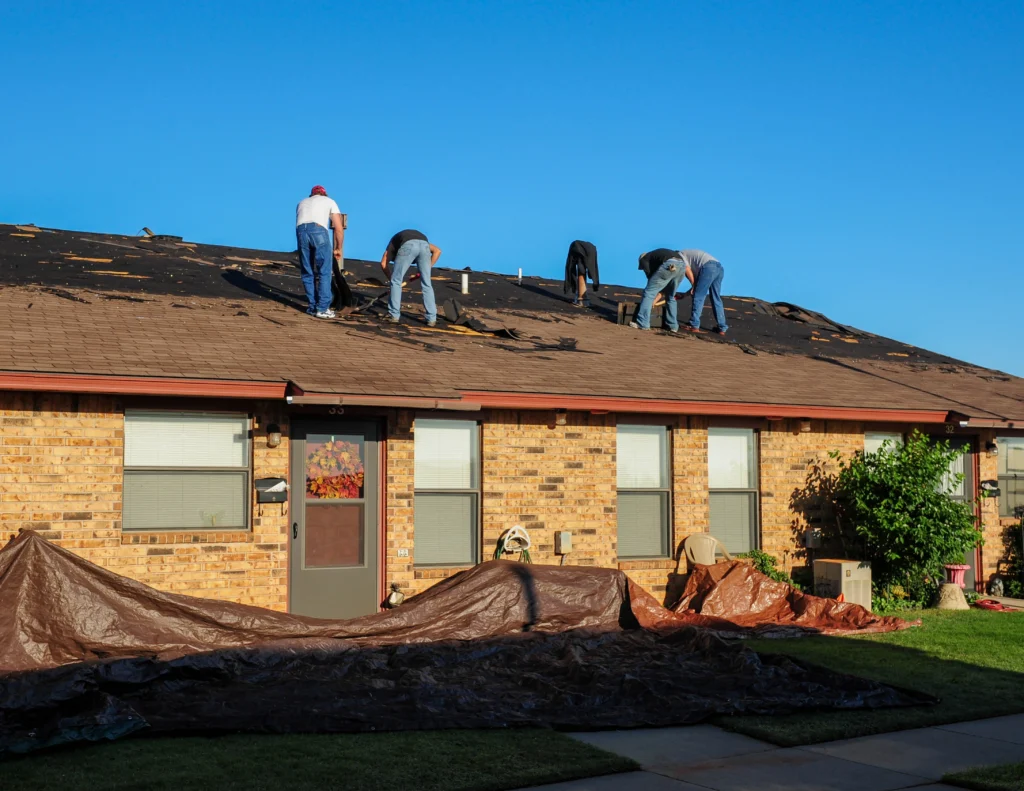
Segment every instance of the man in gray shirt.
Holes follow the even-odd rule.
[[[714,332],[724,336],[729,329],[721,296],[721,286],[724,275],[724,269],[719,261],[702,250],[688,249],[678,251],[676,257],[685,265],[684,276],[691,282],[692,306],[689,324],[684,327],[687,331],[700,333],[700,320],[705,301],[710,294],[716,325]]]

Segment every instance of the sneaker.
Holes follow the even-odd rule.
[[[678,326],[677,328],[665,328],[666,330],[667,331],[673,334],[678,334],[679,330]]]
[[[316,311],[315,317],[321,319],[332,319],[336,318],[336,312],[332,309],[328,309],[324,311]]]
[[[396,324],[400,324],[400,318],[393,317],[389,315],[384,317],[383,321],[387,323]]]
[[[437,322],[435,321],[437,320],[428,320],[425,322],[427,327],[436,327]]]
[[[645,331],[650,328],[642,327],[634,321],[632,321],[627,325],[631,328],[638,330]]]

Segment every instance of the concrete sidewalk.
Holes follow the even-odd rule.
[[[972,767],[1024,761],[1024,714],[870,736],[787,749],[708,725],[658,729],[570,734],[575,738],[598,747],[636,760],[643,770],[537,787],[535,791],[751,791],[880,791],[914,788],[920,791],[937,791],[954,788],[938,782],[944,774]]]

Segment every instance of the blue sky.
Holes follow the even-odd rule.
[[[705,248],[724,262],[726,292],[800,304],[862,328],[1021,375],[1024,200],[1024,5],[1018,2],[566,2],[166,3],[16,3],[0,0],[0,73],[6,76],[0,132],[0,221],[132,234],[144,226],[197,241],[293,250],[294,203],[321,182],[350,216],[346,255],[377,258],[393,231],[417,226],[445,250],[442,265],[559,276],[570,240],[588,238],[599,246],[603,279],[637,285],[636,255],[658,246]]]

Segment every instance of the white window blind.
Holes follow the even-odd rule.
[[[145,413],[127,412],[125,419],[125,467],[173,467],[198,468],[211,467],[240,468],[248,465],[248,419],[244,416],[177,413]]]
[[[618,556],[623,557],[663,557],[669,555],[668,536],[668,493],[655,491],[651,492],[620,492],[618,494]]]
[[[414,521],[415,563],[423,565],[468,565],[477,561],[476,495],[446,494],[424,494],[416,493],[414,505]]]
[[[710,533],[721,541],[730,554],[747,552],[757,547],[757,472],[755,456],[755,438],[753,429],[713,427],[708,429],[709,516]]]
[[[887,450],[891,451],[903,445],[903,434],[896,432],[866,432],[864,440],[864,453],[867,454],[878,452],[888,440]]]
[[[708,428],[709,487],[713,489],[748,489],[755,487],[754,470],[754,450],[753,433],[752,429],[734,428]]]
[[[653,489],[667,488],[667,429],[661,426],[619,425],[617,432],[617,485],[619,489]]]
[[[1017,515],[1017,509],[1024,506],[1024,437],[997,438],[998,458],[998,479],[1001,492],[999,500],[1000,515],[1006,517],[1013,517]]]
[[[472,489],[476,487],[476,465],[478,428],[476,422],[466,421],[426,420],[416,419],[414,428],[415,484],[416,489],[445,490]]]
[[[943,475],[942,481],[940,485],[940,491],[954,498],[959,499],[965,497],[966,481],[965,473],[966,469],[967,454],[962,454],[950,461],[948,469]]]
[[[127,411],[125,417],[125,461],[123,496],[123,528],[127,530],[188,529],[248,529],[248,493],[250,484],[248,416],[200,413]]]

